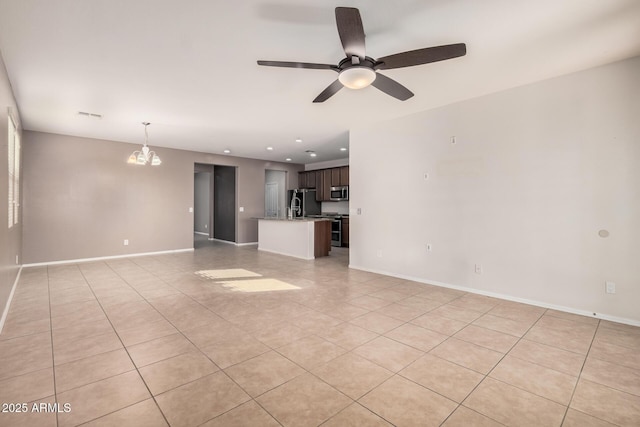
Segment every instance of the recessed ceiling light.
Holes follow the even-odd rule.
[[[268,151],[273,151],[274,149],[274,148],[270,146],[266,148]]]
[[[288,162],[293,161],[291,160],[293,159],[289,158],[284,159]]]
[[[296,138],[295,142],[300,143],[302,142],[302,139],[300,138]]]
[[[228,154],[232,152],[228,149],[226,149],[222,151],[226,154]]]
[[[311,152],[310,155],[311,157],[315,157],[318,155],[314,152]]]
[[[339,151],[347,151],[347,148],[343,147],[339,149],[341,150]]]

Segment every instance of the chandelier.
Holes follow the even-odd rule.
[[[135,151],[129,156],[128,161],[129,164],[145,165],[150,164],[154,166],[160,165],[162,163],[160,158],[155,152],[150,150],[147,144],[148,140],[147,126],[151,124],[148,122],[143,122],[145,129],[145,139],[144,144],[141,150]]]

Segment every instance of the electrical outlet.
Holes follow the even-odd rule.
[[[382,258],[383,255],[382,250],[379,249],[377,252],[377,256],[378,258]]]
[[[357,215],[361,215],[362,214],[362,210],[361,208],[357,208]]]
[[[207,223],[206,225],[205,223],[204,228],[207,229],[208,227]]]
[[[475,273],[478,274],[482,274],[482,265],[480,264],[475,264]]]
[[[429,173],[424,173],[423,176],[423,178],[426,182],[429,178]]]
[[[244,207],[239,207],[239,212],[244,212]]]
[[[193,213],[194,212],[193,207],[189,207],[188,210],[189,213]]]
[[[129,245],[129,241],[128,239],[124,239],[124,243],[123,241],[124,246],[128,246]]]
[[[17,254],[15,257],[15,262],[17,266],[19,263],[19,257]]]
[[[428,243],[426,245],[426,251],[428,252],[432,252],[432,244]]]
[[[605,290],[607,294],[615,294],[616,292],[616,285],[614,282],[610,282],[608,281],[606,282],[605,283]]]

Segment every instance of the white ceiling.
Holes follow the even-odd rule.
[[[137,143],[143,142],[143,121],[149,121],[149,145],[218,153],[230,148],[232,155],[278,161],[290,157],[297,163],[311,163],[304,150],[316,150],[316,162],[346,157],[338,148],[348,146],[348,129],[631,57],[640,55],[640,0],[375,0],[361,1],[275,0],[0,0],[0,48],[8,71],[25,129]],[[335,6],[359,7],[367,37],[367,55],[375,58],[422,47],[463,42],[467,44],[467,56],[437,63],[382,72],[412,90],[416,96],[403,103],[371,87],[358,91],[344,89],[321,105],[311,101],[338,76],[333,71],[260,67],[255,62],[259,59],[337,64],[344,57],[334,20]],[[78,116],[78,110],[104,115],[100,120]]]

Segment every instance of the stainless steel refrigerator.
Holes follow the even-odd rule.
[[[295,190],[288,190],[287,203],[287,211],[291,210],[293,219],[294,218],[304,217],[312,215],[321,215],[321,203],[316,200],[316,191],[307,189],[297,189]]]

